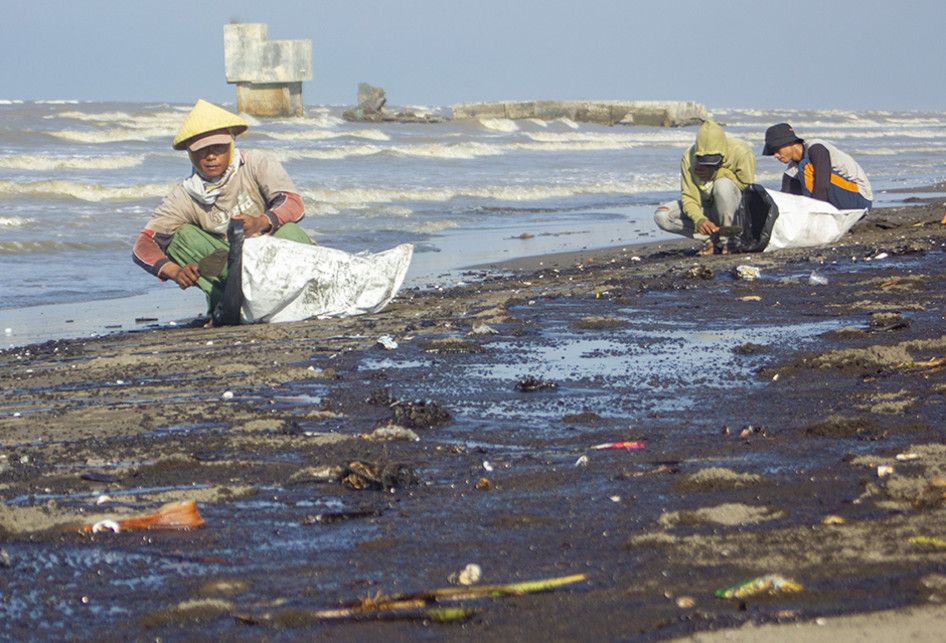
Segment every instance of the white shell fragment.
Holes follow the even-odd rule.
[[[96,523],[92,526],[92,533],[99,533],[109,531],[115,533],[120,533],[121,529],[120,525],[116,521],[110,520],[103,520]]]

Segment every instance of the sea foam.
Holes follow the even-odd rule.
[[[9,156],[0,156],[0,168],[36,171],[69,170],[101,170],[122,169],[140,166],[144,160],[144,156],[83,156],[61,157],[45,155],[11,155]]]
[[[35,196],[58,198],[72,198],[90,202],[113,201],[137,201],[147,198],[155,198],[165,196],[174,184],[146,184],[123,187],[114,187],[95,184],[58,180],[41,181],[29,183],[0,180],[0,197]]]

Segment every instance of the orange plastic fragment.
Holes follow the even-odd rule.
[[[169,503],[159,508],[157,512],[150,514],[144,514],[115,521],[122,531],[131,530],[186,530],[200,528],[205,524],[199,513],[196,502],[192,500]],[[80,531],[84,533],[92,533],[94,525],[89,523],[81,526]]]
[[[596,450],[615,449],[625,449],[629,450],[638,449],[642,449],[645,447],[645,443],[641,441],[626,441],[624,442],[605,443],[592,446],[591,448]]]

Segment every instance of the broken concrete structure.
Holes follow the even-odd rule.
[[[226,77],[228,83],[237,85],[237,109],[246,114],[271,117],[303,115],[302,82],[312,78],[312,49],[311,40],[284,40],[268,41],[267,36],[267,26],[262,23],[235,23],[224,26],[224,48]]]
[[[358,106],[344,111],[342,117],[348,121],[365,122],[433,123],[444,122],[446,118],[427,112],[414,109],[407,109],[399,111],[385,110],[386,96],[383,88],[373,86],[367,83],[360,83],[358,87]]]
[[[454,119],[496,118],[517,119],[528,119],[535,118],[549,120],[565,117],[575,121],[596,123],[609,125],[624,124],[670,127],[697,124],[709,116],[701,103],[689,101],[564,101],[544,100],[540,101],[523,101],[456,104],[452,108]]]

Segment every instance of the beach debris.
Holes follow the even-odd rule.
[[[749,302],[761,301],[761,296],[755,295],[747,295],[749,296],[744,296],[739,298],[740,301],[744,301]]]
[[[95,503],[98,507],[99,506],[110,503],[114,500],[109,496],[104,494],[98,496]]]
[[[361,434],[360,438],[370,441],[420,441],[419,436],[411,429],[393,424],[389,424],[377,428],[370,433]]]
[[[182,501],[165,504],[154,513],[138,515],[114,520],[108,519],[82,525],[79,530],[83,533],[99,533],[105,531],[110,531],[116,533],[123,531],[144,530],[188,530],[202,527],[204,522],[200,515],[195,501]]]
[[[881,312],[870,315],[869,326],[873,329],[879,331],[889,331],[902,329],[910,327],[911,323],[910,319],[905,317],[900,312]]]
[[[895,456],[895,460],[902,462],[910,461],[919,459],[921,457],[918,453],[912,452],[905,453],[900,453]]]
[[[761,273],[760,269],[757,267],[744,264],[739,264],[733,270],[733,275],[738,279],[749,281],[755,280],[760,277]]]
[[[4,549],[0,547],[0,568],[8,569],[12,567],[12,560],[8,552]]]
[[[94,533],[108,532],[117,533],[121,533],[121,527],[118,522],[111,520],[104,520],[96,522],[92,525],[91,532]]]
[[[492,488],[492,484],[490,480],[485,477],[480,477],[477,481],[473,487],[477,490],[489,490]]]
[[[639,256],[635,256],[637,255],[630,257],[630,260],[634,262],[638,262],[642,261],[642,258]]]
[[[769,574],[741,582],[731,586],[717,590],[714,595],[718,598],[729,599],[742,599],[763,596],[776,596],[789,593],[795,593],[803,591],[803,586],[792,580],[777,574]]]
[[[576,461],[574,465],[576,467],[584,467],[588,465],[589,459],[587,455],[581,455]]]
[[[892,475],[894,472],[894,467],[887,465],[877,465],[876,473],[879,478],[883,478]]]
[[[885,252],[881,252],[868,259],[869,260],[882,260],[888,258],[889,254]]]
[[[814,271],[809,274],[808,282],[810,285],[821,286],[826,285],[829,283],[827,278]]]
[[[758,425],[747,425],[739,432],[739,439],[746,439],[753,435],[759,435],[762,437],[768,437],[768,433],[764,426]],[[774,379],[773,380],[777,379],[777,375]]]
[[[472,563],[468,563],[461,571],[452,573],[448,578],[448,582],[455,585],[468,586],[474,585],[479,582],[482,576],[482,569],[478,564]]]
[[[451,419],[450,414],[438,404],[432,401],[418,401],[410,402],[396,401],[389,405],[393,413],[393,423],[399,426],[415,429],[428,429],[445,424]]]
[[[465,607],[442,607],[441,604],[512,597],[551,591],[588,580],[587,574],[574,575],[499,585],[480,585],[440,588],[416,593],[383,595],[377,594],[344,604],[339,607],[309,611],[304,615],[313,620],[326,622],[363,620],[369,618],[416,618],[440,623],[463,622],[478,612],[474,609]],[[259,614],[233,614],[238,621],[254,624],[265,621],[281,622],[288,615],[296,616],[300,614],[298,608],[289,608],[285,613],[269,608]]]
[[[287,484],[320,483],[336,482],[344,476],[346,471],[346,467],[335,465],[321,465],[323,466],[309,467],[301,469],[295,473],[288,479]]]
[[[361,461],[351,461],[342,477],[342,483],[349,488],[356,490],[379,490],[388,491],[417,484],[418,480],[416,473],[409,465],[395,463],[391,464],[376,463]]]
[[[557,383],[549,380],[543,380],[530,376],[521,380],[516,383],[516,389],[521,392],[533,392],[543,390],[552,390],[557,388]]]
[[[471,336],[476,335],[492,335],[499,334],[499,331],[485,323],[475,323],[467,334],[467,335]]]
[[[377,340],[377,344],[383,348],[387,350],[394,350],[398,348],[398,343],[389,335],[381,335]]]
[[[434,353],[480,353],[484,351],[483,347],[474,342],[454,337],[432,339],[419,343],[425,352]]]
[[[943,225],[946,225],[946,214],[944,214],[944,216],[940,223]]]
[[[382,513],[376,509],[359,509],[355,510],[329,512],[325,512],[305,517],[302,522],[303,525],[326,524],[332,524],[345,521],[374,517],[378,516]]]
[[[942,357],[935,357],[925,361],[907,361],[897,365],[898,368],[905,369],[911,369],[918,370],[939,368],[945,366],[946,366],[946,356]]]
[[[689,609],[695,606],[696,602],[694,598],[690,596],[680,596],[676,598],[675,603],[678,608],[685,609]]]
[[[846,523],[846,520],[842,516],[834,515],[826,515],[822,520],[822,524],[828,526],[841,525]]]
[[[926,536],[916,536],[909,538],[908,542],[912,544],[939,549],[946,549],[946,539]]]
[[[233,392],[228,390],[223,393],[221,397],[225,400],[229,400],[233,399],[234,395],[234,393]]]
[[[697,279],[709,280],[713,279],[715,273],[711,268],[701,265],[697,265],[690,268],[684,272],[684,276],[688,278]]]
[[[621,442],[604,443],[591,446],[590,448],[596,450],[631,450],[644,449],[646,444],[642,441],[623,441]]]
[[[621,496],[619,495],[612,495],[608,497],[611,502],[617,503],[621,502]]]
[[[111,474],[99,472],[86,472],[79,476],[81,480],[102,483],[114,483],[118,482],[122,479],[118,476]]]
[[[488,460],[484,460],[482,464],[483,469],[488,472],[492,472],[494,471],[494,467],[493,466]]]

